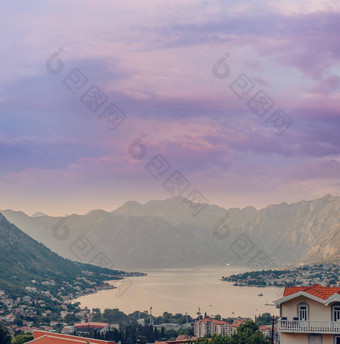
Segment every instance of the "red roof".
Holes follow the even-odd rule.
[[[242,319],[238,319],[240,318],[236,319],[235,319],[233,323],[234,324],[235,324],[239,325],[246,322],[246,320]]]
[[[315,285],[307,287],[285,287],[284,293],[284,297],[303,291],[309,294],[317,297],[321,299],[326,300],[331,296],[337,293],[340,294],[340,287],[324,287],[317,284],[315,284]]]
[[[227,324],[227,325],[230,323],[223,321],[214,320],[214,324],[218,324],[222,325]]]
[[[209,318],[203,318],[205,319],[201,319],[195,322],[195,323],[202,322],[211,322],[215,324],[230,324],[227,322],[218,320]]]
[[[176,339],[177,342],[183,340],[189,340],[187,339],[195,340],[198,338],[187,335],[179,335]]]
[[[56,333],[49,332],[45,331],[35,330],[33,334],[34,339],[29,343],[34,342],[38,344],[81,344],[116,344],[113,342],[107,341],[90,338],[68,335]]]
[[[201,319],[197,321],[204,322],[211,322],[214,320],[210,318],[203,318],[205,319]]]

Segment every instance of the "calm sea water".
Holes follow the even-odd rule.
[[[231,283],[220,281],[221,276],[227,276],[235,273],[247,271],[247,268],[221,267],[203,267],[188,269],[179,269],[145,270],[148,275],[143,277],[133,277],[123,281],[110,281],[118,289],[107,290],[81,297],[77,301],[91,309],[98,308],[102,310],[106,308],[117,308],[126,313],[131,313],[136,310],[143,311],[152,308],[152,314],[159,315],[166,311],[173,313],[187,313],[194,316],[200,307],[202,313],[207,312],[208,315],[239,316],[253,317],[261,313],[269,312],[278,316],[278,309],[273,306],[265,306],[266,303],[272,304],[275,299],[281,298],[283,290],[279,288],[236,287]],[[263,293],[262,297],[257,295]]]

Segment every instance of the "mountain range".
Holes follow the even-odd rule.
[[[288,263],[305,262],[318,262],[340,260],[340,198],[327,195],[318,199],[290,204],[284,203],[271,205],[259,210],[253,207],[225,209],[215,205],[206,205],[197,216],[193,216],[192,209],[197,205],[181,197],[164,200],[155,200],[142,204],[135,201],[129,201],[114,211],[94,210],[85,215],[72,215],[64,217],[53,217],[42,214],[31,216],[19,211],[7,210],[0,211],[3,215],[30,236],[64,257],[82,262],[88,263],[97,252],[101,252],[107,259],[107,264],[111,267],[126,269],[189,267],[203,265],[246,265],[261,268],[266,268]]]

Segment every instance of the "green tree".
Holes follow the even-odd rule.
[[[264,336],[260,331],[257,331],[250,337],[248,343],[251,344],[267,344],[268,342]]]
[[[14,321],[14,324],[18,326],[23,326],[23,317],[21,316],[17,316]]]
[[[261,314],[260,315],[256,317],[256,322],[259,326],[266,325],[270,325],[272,322],[272,316],[269,312]],[[279,317],[276,317],[276,321],[277,319]]]
[[[31,334],[27,334],[23,333],[25,334],[20,334],[16,336],[12,339],[12,344],[22,344],[27,342],[33,340],[33,335]]]
[[[95,322],[100,322],[102,321],[102,317],[101,310],[99,308],[95,308],[93,309],[93,313],[92,320]]]
[[[10,344],[11,342],[11,337],[7,329],[4,327],[0,325],[0,344]]]
[[[240,334],[245,335],[249,335],[249,336],[255,333],[259,328],[258,324],[252,321],[247,321],[244,323],[240,324],[237,330],[237,333]]]
[[[174,329],[168,329],[166,332],[166,337],[170,340],[175,340],[178,335],[177,331]]]
[[[162,325],[160,333],[160,338],[161,340],[165,340],[166,339],[165,330],[165,329]]]
[[[212,344],[230,344],[232,343],[231,339],[232,341],[231,337],[227,336],[223,336],[215,335],[212,338]]]
[[[105,309],[103,314],[103,318],[104,322],[121,324],[122,323],[129,324],[131,320],[130,319],[126,314],[120,311],[118,310],[120,309]]]
[[[156,327],[154,329],[154,339],[157,340],[159,339],[159,333]]]
[[[264,336],[263,335],[259,330],[259,325],[252,321],[247,321],[246,323],[240,324],[237,330],[237,333],[232,336],[231,343],[234,344],[264,344],[268,343]]]
[[[75,314],[71,313],[73,314],[67,314],[64,319],[64,323],[65,321],[68,325],[72,325],[78,321],[77,316],[76,318]]]

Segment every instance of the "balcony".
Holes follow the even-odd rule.
[[[332,334],[340,334],[340,321],[336,322],[318,321],[304,321],[294,320],[292,321],[280,319],[278,322],[278,331],[288,333],[309,333]]]

